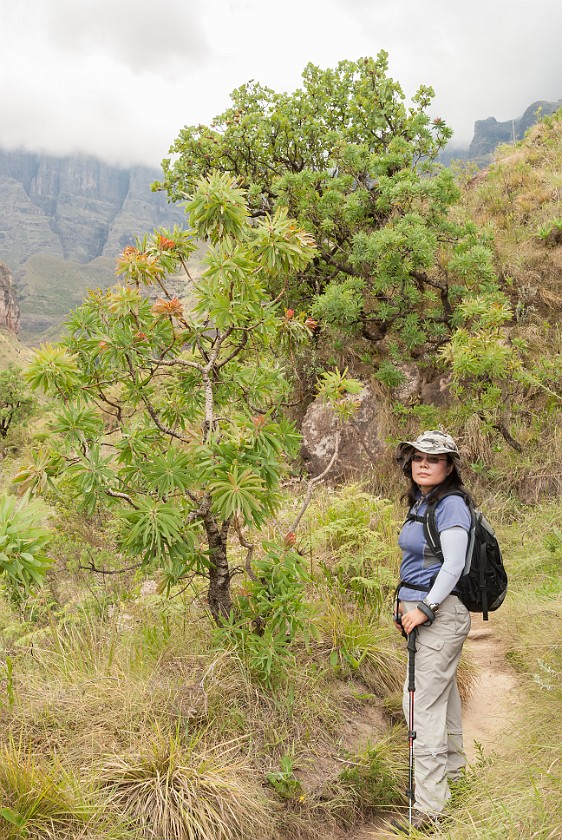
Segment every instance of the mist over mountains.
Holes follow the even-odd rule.
[[[84,156],[57,157],[22,151],[0,151],[0,259],[16,272],[32,255],[45,254],[85,264],[101,256],[115,256],[131,241],[134,233],[140,233],[158,226],[167,227],[185,220],[181,209],[167,204],[165,194],[151,192],[150,185],[161,176],[159,171],[145,167],[117,168],[95,158]]]
[[[499,122],[494,116],[475,121],[473,138],[469,147],[456,147],[454,139],[440,155],[440,159],[446,166],[454,159],[475,161],[479,166],[486,166],[490,161],[493,151],[500,145],[506,143],[512,143],[522,140],[529,128],[536,123],[540,117],[550,115],[562,107],[562,99],[552,102],[541,100],[533,102],[520,117]]]

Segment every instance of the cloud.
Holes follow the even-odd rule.
[[[420,83],[430,84],[436,91],[435,109],[455,130],[457,141],[468,143],[472,136],[474,121],[492,115],[503,120],[520,116],[529,104],[538,99],[556,100],[562,96],[562,52],[559,47],[562,28],[562,4],[557,0],[540,0],[535,5],[523,0],[474,0],[469,4],[438,0],[401,0],[400,4],[377,0],[334,0],[356,20],[367,37],[390,51],[390,66],[393,74],[410,95]]]
[[[309,61],[324,67],[384,50],[389,51],[390,71],[410,98],[420,84],[433,85],[436,95],[432,111],[454,127],[457,142],[469,144],[475,120],[493,115],[500,119],[518,118],[533,100],[562,98],[562,53],[558,44],[562,23],[562,4],[557,0],[541,0],[533,6],[522,0],[475,0],[469,5],[442,0],[348,0],[284,0],[283,4],[256,0],[43,0],[0,0],[3,40],[0,56],[0,146],[6,148],[21,145],[64,154],[79,149],[124,163],[144,161],[156,165],[184,124],[207,122],[227,106],[230,91],[252,78],[277,90],[293,90],[300,85],[302,69]]]
[[[139,74],[154,71],[158,73],[203,60],[212,51],[199,22],[200,0],[158,0],[158,2],[144,3],[133,0],[56,0],[39,4],[25,0],[18,0],[16,15],[19,23],[35,33],[52,51],[60,56],[80,57],[101,54]]]

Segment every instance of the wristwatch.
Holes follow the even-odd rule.
[[[426,622],[430,625],[433,623],[436,617],[436,613],[439,607],[439,604],[434,604],[430,603],[427,597],[426,598],[418,602],[417,606],[420,611],[426,616]]]

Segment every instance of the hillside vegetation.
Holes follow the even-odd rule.
[[[162,264],[173,277],[195,250],[194,236],[157,234],[123,253],[119,266],[125,285],[93,293],[71,317],[63,345],[43,348],[26,367],[42,398],[34,416],[8,430],[0,464],[0,540],[3,592],[0,604],[0,836],[10,840],[219,840],[351,837],[365,819],[376,836],[387,836],[376,820],[405,805],[407,739],[400,708],[406,649],[391,620],[391,602],[400,559],[395,537],[404,512],[396,500],[403,488],[391,462],[392,441],[439,424],[460,438],[466,477],[499,533],[510,577],[509,601],[489,621],[517,681],[519,707],[492,748],[482,748],[455,792],[449,820],[435,837],[556,840],[561,834],[562,519],[561,482],[562,116],[548,117],[514,148],[502,149],[488,172],[458,172],[459,189],[446,174],[447,199],[420,220],[435,196],[428,185],[401,184],[419,203],[415,241],[427,262],[421,279],[388,263],[384,295],[363,286],[364,305],[380,326],[393,321],[379,341],[363,334],[365,308],[354,307],[354,324],[330,323],[317,300],[316,318],[290,307],[294,276],[326,270],[308,232],[271,204],[271,216],[248,219],[243,192],[224,173],[200,182],[190,210],[195,233],[210,243],[203,272],[190,287],[190,308],[167,292]],[[388,452],[379,465],[383,495],[365,483],[330,487],[301,476],[297,433],[281,412],[296,390],[308,398],[319,375],[321,394],[344,425],[353,421],[358,381],[374,378],[386,396]],[[428,382],[446,375],[449,393],[433,402],[398,397],[406,364],[422,371]],[[464,702],[474,690],[493,693],[481,683],[468,645],[460,667]],[[394,247],[399,214],[382,208],[374,236]],[[403,199],[398,173],[388,164],[388,190]],[[156,303],[140,294],[147,277],[158,290]],[[428,249],[449,231],[455,246]],[[327,369],[332,355],[349,368],[345,373]],[[407,309],[396,320],[388,308],[399,299]],[[431,290],[437,280],[445,285],[438,302]],[[351,189],[343,222],[355,204]],[[279,298],[272,305],[267,282]]]

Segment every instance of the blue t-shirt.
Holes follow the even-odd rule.
[[[400,579],[424,587],[429,590],[442,565],[424,538],[423,523],[415,521],[406,521],[401,530],[398,542],[402,552],[402,562],[400,568]],[[439,533],[449,528],[460,526],[468,532],[471,526],[471,514],[463,498],[457,495],[450,495],[443,498],[435,504],[435,513],[436,525]],[[400,600],[418,601],[425,596],[423,592],[402,586],[399,591]],[[427,511],[427,504],[421,496],[417,502],[409,512],[423,517]]]

